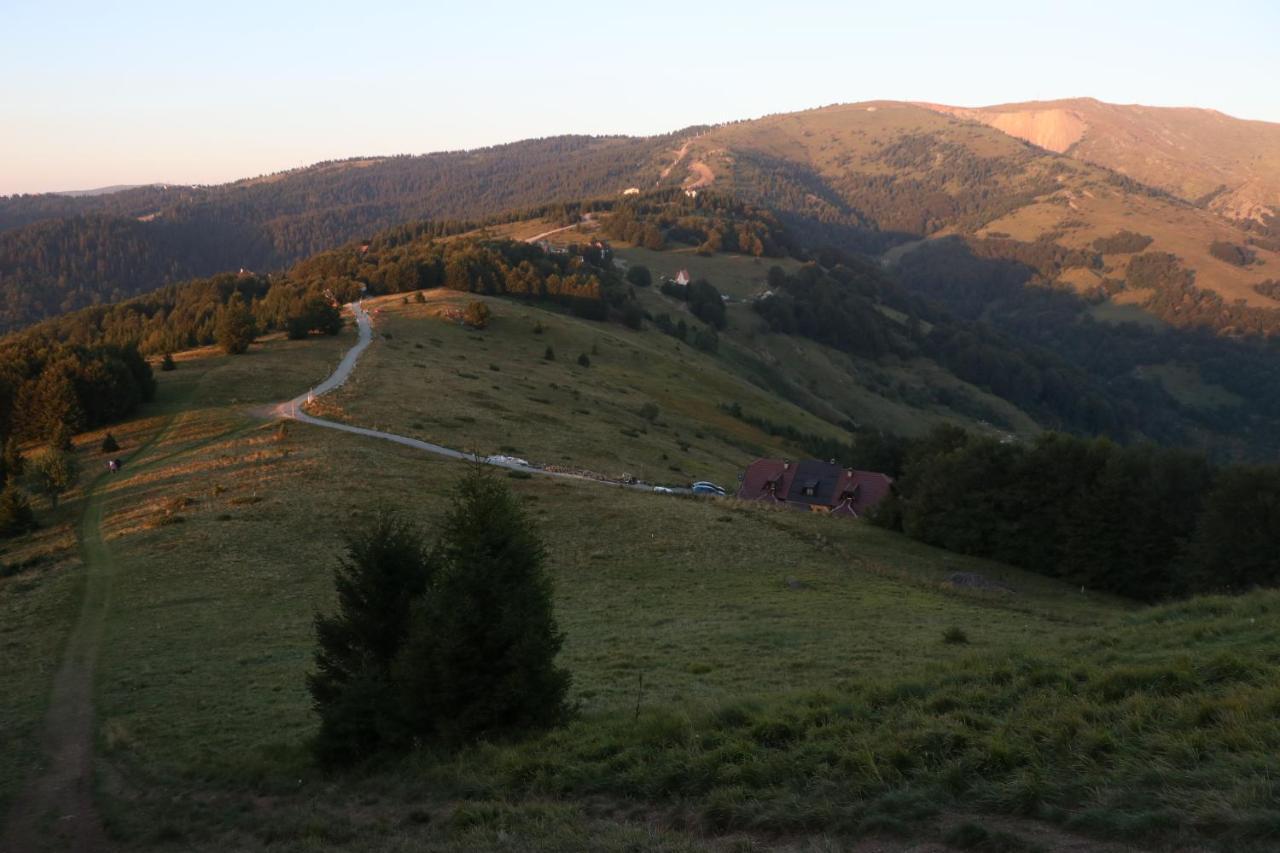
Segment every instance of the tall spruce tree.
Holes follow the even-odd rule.
[[[421,532],[394,512],[383,510],[369,527],[350,536],[346,541],[347,554],[334,576],[339,608],[335,614],[315,618],[318,646],[315,656],[316,671],[306,678],[321,724],[313,746],[317,757],[325,764],[350,763],[377,750],[402,741],[407,737],[391,675],[392,666],[408,633],[411,602],[422,595],[434,573],[435,561],[425,546]]]
[[[566,718],[570,674],[554,664],[564,639],[553,615],[551,580],[545,569],[545,549],[534,526],[507,485],[484,473],[478,465],[457,489],[454,505],[446,519],[440,545],[441,571],[428,596],[414,608],[409,641],[396,668],[415,729],[421,738],[456,743],[487,735],[513,733],[552,726]]]

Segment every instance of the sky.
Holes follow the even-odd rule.
[[[876,99],[923,100],[964,106],[1084,96],[1120,103],[1209,107],[1243,118],[1280,122],[1280,2],[1192,2],[934,2],[665,2],[401,2],[112,2],[0,1],[0,195],[156,182],[217,183],[344,157],[460,149],[560,133],[649,134],[836,103]]]

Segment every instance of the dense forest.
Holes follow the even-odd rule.
[[[606,206],[613,213],[604,222],[604,233],[610,237],[655,250],[663,249],[669,242],[695,246],[700,253],[730,252],[760,257],[781,257],[799,254],[802,250],[792,234],[771,211],[716,191],[703,191],[692,197],[679,190],[664,190],[621,199]]]
[[[980,257],[966,240],[936,240],[905,255],[895,271],[902,288],[935,304],[959,318],[983,324],[1023,347],[1033,346],[1049,352],[1116,393],[1109,395],[1134,416],[1127,420],[1149,438],[1168,443],[1204,443],[1205,432],[1217,435],[1216,448],[1221,455],[1269,458],[1280,450],[1280,373],[1274,367],[1280,360],[1280,341],[1263,337],[1223,337],[1203,325],[1164,329],[1133,323],[1110,325],[1093,320],[1090,301],[1064,289],[1036,285],[1037,269],[1025,263]],[[1144,376],[1153,366],[1180,365],[1238,398],[1234,405],[1179,405]],[[1191,274],[1165,253],[1144,252],[1131,258],[1128,275],[1129,286],[1161,288],[1183,293],[1191,286]]]
[[[10,437],[48,441],[61,434],[71,434],[116,421],[132,413],[139,404],[153,398],[155,383],[150,366],[135,347],[104,345],[89,347],[73,346],[50,340],[29,339],[0,344],[0,445],[5,445]]]
[[[280,271],[298,260],[401,223],[427,218],[442,220],[476,219],[553,202],[616,194],[632,184],[652,184],[676,135],[641,138],[566,136],[521,142],[473,151],[331,162],[295,171],[213,187],[143,187],[100,196],[43,195],[0,197],[0,333],[70,310],[113,301],[186,279],[242,268],[260,272]]]
[[[774,332],[808,337],[848,353],[872,359],[929,357],[965,380],[1017,405],[1045,425],[1089,434],[1106,433],[1127,438],[1142,433],[1169,431],[1155,419],[1172,407],[1174,401],[1152,384],[1116,377],[1104,383],[1045,348],[1014,339],[985,324],[953,314],[935,302],[910,293],[872,265],[835,251],[818,253],[818,259],[790,276],[777,267],[769,271],[770,294],[753,305]],[[902,322],[883,307],[906,317]]]
[[[1213,467],[1202,453],[1143,445],[1121,447],[1105,439],[1084,439],[1048,432],[1031,444],[1004,442],[944,427],[908,447],[903,474],[895,483],[893,495],[878,510],[877,521],[922,541],[957,552],[999,560],[1086,587],[1144,600],[1201,593],[1239,592],[1280,583],[1280,563],[1275,556],[1276,537],[1280,534],[1280,465]]]

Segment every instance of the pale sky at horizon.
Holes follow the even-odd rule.
[[[1220,0],[1214,3],[1079,0],[1067,9],[1041,2],[872,4],[798,0],[788,3],[630,3],[618,9],[582,3],[277,3],[236,0],[186,9],[182,3],[1,0],[0,10],[0,195],[154,182],[217,183],[338,158],[460,149],[562,133],[649,134],[830,104],[875,99],[923,100],[967,106],[1085,96],[1111,102],[1213,108],[1241,118],[1280,122],[1280,4],[1258,0]]]

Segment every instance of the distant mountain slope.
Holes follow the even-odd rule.
[[[996,128],[919,105],[896,102],[871,102],[836,106],[722,126],[694,139],[670,179],[705,184],[708,171],[714,176],[711,185],[780,211],[813,242],[833,242],[894,259],[921,239],[962,235],[985,255],[1033,267],[1037,281],[1062,286],[1095,301],[1142,307],[1168,323],[1250,333],[1280,331],[1280,241],[1255,222],[1238,222],[1115,172],[1031,145]],[[1041,142],[1063,146],[1082,131],[1065,118],[1057,123],[1040,122]],[[1142,236],[1138,249],[1115,240],[1122,232]]]
[[[1088,98],[1000,105],[973,109],[927,104],[931,109],[986,124],[1046,149],[1113,170],[1188,201],[1208,204],[1209,208],[1230,218],[1259,220],[1280,215],[1280,124],[1238,119],[1213,110],[1190,108],[1169,108],[1111,104]]]
[[[1209,111],[1123,107],[1081,100],[967,109],[887,101],[847,104],[647,138],[561,136],[466,152],[343,160],[215,187],[141,187],[89,198],[47,195],[0,199],[0,329],[15,328],[62,310],[144,291],[179,279],[241,268],[267,272],[390,226],[421,219],[477,219],[551,203],[621,194],[627,188],[719,189],[777,212],[809,248],[832,245],[897,262],[922,240],[957,236],[980,257],[1019,265],[1029,283],[1061,287],[1097,304],[1100,319],[1149,314],[1162,322],[1230,334],[1280,334],[1280,217],[1280,125],[1240,121]]]
[[[0,332],[34,322],[52,314],[145,291],[186,278],[241,268],[278,270],[304,257],[397,224],[418,219],[470,219],[546,203],[616,193],[636,183],[653,184],[669,157],[673,137],[646,138],[562,136],[462,152],[339,161],[214,187],[142,187],[99,196],[38,195],[0,198]]]

